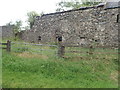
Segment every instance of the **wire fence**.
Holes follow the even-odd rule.
[[[98,58],[105,57],[103,58],[108,57],[113,57],[117,58],[120,53],[119,49],[117,47],[105,46],[88,46],[88,47],[76,45],[64,44],[63,46],[62,42],[60,42],[56,45],[42,44],[31,43],[19,42],[12,42],[8,40],[7,43],[0,43],[0,45],[6,45],[6,47],[2,47],[2,48],[6,48],[6,50],[10,52],[11,51],[17,53],[21,53],[26,52],[40,54],[50,56],[54,57],[52,56],[67,57],[87,57],[85,58],[92,57]]]
[[[11,50],[14,52],[26,52],[35,53],[48,55],[53,56],[57,56],[55,55],[62,57],[74,57],[72,56],[77,57],[77,56],[84,57],[89,57],[91,56],[102,57],[107,55],[109,58],[109,56],[113,56],[117,57],[118,54],[120,54],[119,50],[117,49],[119,48],[115,48],[108,46],[101,46],[91,47],[93,48],[89,47],[84,47],[72,45],[64,45],[60,44],[56,45],[40,44],[28,43],[26,43],[12,42],[11,45]]]
[[[52,54],[52,56],[55,55],[53,56],[57,55],[57,45],[51,45],[45,44],[41,44],[27,43],[22,43],[16,42],[12,42],[11,45],[11,51],[18,53],[27,52],[31,53],[42,54],[51,56]]]

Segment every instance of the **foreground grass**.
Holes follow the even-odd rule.
[[[117,63],[118,61],[116,55],[108,55],[103,60],[101,55],[101,59],[91,58],[87,59],[87,58],[74,57],[58,58],[57,56],[50,54],[52,55],[48,55],[48,52],[42,53],[37,54],[37,53],[24,52],[16,53],[14,52],[8,53],[4,51],[3,52],[2,60],[3,70],[3,82],[2,84],[3,88],[117,88],[118,86],[118,82],[117,78],[118,76],[117,70],[118,72],[118,67]]]

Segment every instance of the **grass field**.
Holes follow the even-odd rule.
[[[24,45],[22,49],[18,48],[13,48],[21,46],[22,48],[22,45],[17,45],[13,44],[12,47],[12,52],[9,53],[4,50],[1,52],[3,52],[2,59],[2,82],[3,80],[2,86],[5,88],[117,88],[118,86],[118,58],[117,54],[102,54],[103,51],[104,52],[116,52],[115,50],[109,49],[110,50],[103,49],[99,49],[95,50],[101,52],[101,54],[97,54],[90,56],[86,54],[70,53],[66,53],[64,58],[60,58],[55,54],[57,49],[56,48],[42,47],[42,49],[49,49],[52,51],[36,51],[41,47],[37,46],[29,46],[29,45],[26,47],[37,49],[35,50],[29,49],[25,47]],[[72,48],[67,48],[68,51],[68,49],[73,50]],[[79,49],[85,51],[87,50],[85,49]]]

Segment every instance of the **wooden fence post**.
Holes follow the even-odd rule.
[[[61,42],[58,42],[58,55],[59,57],[63,57],[65,53],[65,46],[63,46]]]
[[[11,41],[8,40],[7,43],[7,49],[6,47],[7,52],[10,52],[11,50]]]
[[[89,49],[89,55],[93,55],[94,51],[94,47],[91,45]]]

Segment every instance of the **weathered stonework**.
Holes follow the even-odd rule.
[[[14,37],[14,35],[13,26],[0,26],[0,37],[4,39],[5,38],[9,38]]]
[[[40,17],[36,17],[36,20],[34,24],[34,27],[30,30],[22,32],[22,34],[21,38],[26,41],[32,42],[36,42],[47,43],[57,42],[57,38],[58,36],[62,36],[62,42],[63,44],[82,45],[88,45],[96,43],[100,45],[109,45],[114,46],[118,45],[118,20],[117,20],[119,15],[118,10],[120,8],[105,9],[103,5],[96,7],[79,8],[81,9],[79,9],[62,12],[47,14],[44,15]],[[41,39],[38,38],[41,37]]]

